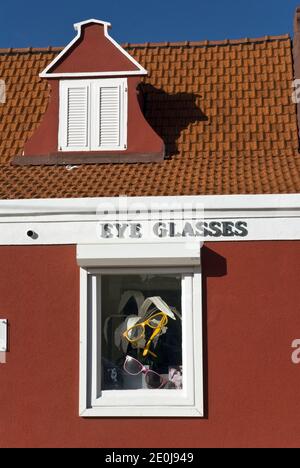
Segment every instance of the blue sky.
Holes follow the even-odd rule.
[[[300,0],[163,0],[150,0],[146,1],[128,0],[52,0],[47,3],[40,0],[7,0],[0,5],[1,24],[0,33],[0,48],[11,47],[44,47],[50,45],[60,46],[69,42],[74,37],[73,23],[90,18],[95,18],[111,22],[113,27],[110,34],[119,42],[174,41],[237,38],[292,33],[293,17],[296,6],[300,4]]]

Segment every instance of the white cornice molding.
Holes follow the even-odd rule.
[[[206,213],[215,215],[224,213],[226,214],[231,213],[248,215],[252,213],[257,217],[266,217],[279,216],[283,214],[286,216],[300,216],[300,194],[273,194],[271,195],[224,195],[190,196],[126,197],[75,198],[37,199],[26,199],[0,200],[0,218],[13,216],[16,217],[32,216],[79,215],[97,215],[101,207],[108,207],[112,212],[125,210],[134,212],[137,209],[148,211],[151,208],[159,211],[164,210],[176,209],[181,210],[183,207],[187,209],[202,205]]]
[[[196,241],[215,242],[245,241],[300,240],[300,195],[234,195],[230,196],[189,196],[167,197],[137,197],[50,199],[10,200],[0,200],[0,245],[46,245],[97,244],[103,241],[108,244],[118,242],[117,226],[122,226],[130,242],[144,243],[154,233],[155,242],[162,243],[176,242],[178,235],[184,243],[186,238],[180,226],[183,219],[194,224],[199,222],[204,228],[204,237],[193,238]],[[137,240],[134,225],[140,225],[143,233],[142,238]],[[157,236],[157,228],[162,225],[167,233],[164,238]],[[104,227],[108,222],[112,236],[104,239]],[[171,234],[171,225],[176,227],[174,234]],[[122,243],[128,240],[121,238]],[[234,229],[233,238],[230,234]]]

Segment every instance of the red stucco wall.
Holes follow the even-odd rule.
[[[10,348],[6,364],[0,364],[0,447],[23,446],[138,447],[280,446],[300,446],[300,404],[299,391],[300,367],[291,363],[291,342],[300,336],[300,287],[300,242],[239,242],[235,243],[209,243],[203,252],[204,290],[204,306],[206,397],[207,419],[85,419],[78,418],[78,388],[79,278],[74,246],[26,247],[0,247],[0,317],[10,319]]]

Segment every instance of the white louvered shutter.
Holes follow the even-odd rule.
[[[109,79],[81,80],[65,80],[60,82],[60,113],[59,136],[59,150],[64,151],[107,151],[122,150],[126,149],[127,139],[127,79],[117,79],[107,78]]]
[[[105,147],[114,147],[120,145],[120,86],[115,86],[113,87],[101,87],[99,95],[100,122],[99,129],[99,146]]]
[[[125,84],[124,80],[109,79],[105,80],[100,80],[95,83],[93,95],[96,118],[96,123],[93,135],[92,147],[96,150],[113,150],[124,149],[125,145],[125,125],[124,120]]]
[[[61,121],[61,146],[63,150],[74,151],[86,150],[90,149],[89,134],[89,83],[80,83],[73,81],[75,82],[62,82],[62,93],[63,99]]]

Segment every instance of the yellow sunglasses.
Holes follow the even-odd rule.
[[[123,336],[131,343],[135,343],[144,338],[145,336],[145,327],[148,326],[154,330],[144,349],[143,354],[144,357],[148,355],[148,353],[157,358],[157,355],[150,350],[150,346],[153,340],[161,331],[163,327],[167,324],[168,320],[167,315],[163,312],[159,311],[150,316],[148,319],[143,322],[135,324],[123,333]]]

